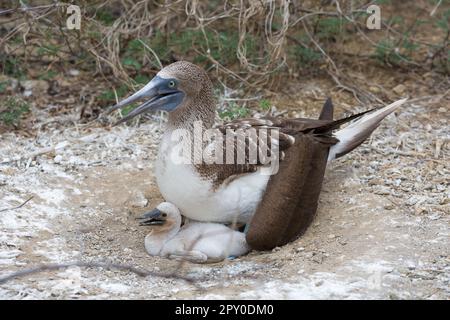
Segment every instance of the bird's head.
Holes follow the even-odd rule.
[[[138,218],[141,226],[154,226],[153,230],[154,229],[160,231],[166,231],[178,225],[179,228],[181,220],[181,216],[180,212],[176,206],[168,202],[162,202],[154,209],[144,214]]]
[[[110,113],[115,110],[119,109],[136,102],[140,101],[144,102],[115,124],[116,125],[126,121],[140,114],[152,111],[163,110],[171,113],[175,111],[179,111],[189,105],[196,104],[201,105],[201,100],[209,99],[212,94],[212,84],[206,72],[201,68],[191,63],[184,61],[179,61],[169,65],[164,68],[146,85],[141,89],[135,93],[109,109],[105,112]]]

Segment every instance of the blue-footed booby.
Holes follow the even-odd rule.
[[[205,222],[250,224],[247,240],[252,248],[267,249],[294,239],[309,225],[311,218],[296,220],[296,210],[304,210],[309,202],[308,216],[314,215],[326,163],[349,152],[362,143],[375,129],[383,119],[407,100],[403,99],[377,110],[371,110],[333,121],[331,100],[327,102],[319,119],[269,117],[240,119],[221,125],[214,126],[216,107],[212,83],[204,70],[189,62],[179,61],[165,67],[144,87],[115,106],[108,109],[108,113],[138,101],[144,102],[115,124],[121,123],[143,113],[156,110],[165,110],[169,114],[166,128],[163,134],[155,167],[155,173],[159,189],[166,202],[172,203],[180,210],[182,215],[190,219]],[[223,138],[219,144],[225,154],[230,151],[246,150],[244,161],[217,163],[194,160],[203,159],[203,148],[189,148],[200,122],[200,130],[215,129]],[[274,146],[279,156],[273,158],[281,163],[280,170],[287,170],[272,175],[265,173],[268,165],[260,156],[256,160],[248,158],[249,150],[256,146],[261,147],[261,134],[262,130],[276,130],[276,139],[268,138],[266,146]],[[226,144],[228,133],[233,130],[248,132],[257,129],[256,136],[246,135],[244,146],[238,143]],[[181,142],[192,161],[183,162],[175,159],[174,154],[179,153]],[[277,239],[264,236],[271,231],[290,234],[285,237],[279,234]],[[295,204],[281,209],[286,199],[296,199]],[[180,131],[191,133],[188,139],[178,140]],[[342,125],[355,119],[355,121],[333,134]],[[278,192],[277,183],[283,183],[282,193]],[[256,212],[258,222],[251,221]],[[264,232],[259,237],[258,230],[262,228]],[[292,221],[285,219],[288,215],[293,217]],[[301,189],[301,195],[294,194]],[[277,221],[283,221],[277,228]]]
[[[250,249],[245,239],[245,234],[218,223],[189,221],[181,227],[182,217],[177,207],[170,203],[166,202],[162,202],[156,208],[142,216],[142,225],[152,226],[150,233],[145,238],[145,248],[150,255],[155,256],[167,257],[171,259],[181,259],[199,263],[206,263],[222,261],[228,257],[237,257],[246,254]]]

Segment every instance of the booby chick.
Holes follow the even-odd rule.
[[[181,227],[182,217],[177,207],[172,204],[167,202],[162,202],[155,209],[143,215],[141,225],[152,226],[152,230],[145,238],[145,247],[148,253],[153,256],[158,256],[167,257],[171,259],[182,259],[197,263],[209,263],[221,261],[229,257],[237,257],[245,254],[250,250],[245,240],[245,234],[241,232],[234,230],[222,224],[214,223],[190,221]]]
[[[202,129],[216,128],[225,136],[229,129],[277,129],[279,133],[278,145],[281,161],[284,152],[295,143],[295,136],[301,133],[309,135],[319,142],[327,144],[330,148],[328,160],[333,160],[349,152],[359,145],[375,130],[381,120],[406,101],[406,98],[371,113],[366,112],[338,120],[267,117],[259,119],[239,119],[221,126],[214,126],[216,107],[212,84],[206,72],[194,64],[184,61],[179,61],[165,67],[143,88],[107,111],[108,113],[138,101],[145,101],[116,124],[124,122],[142,113],[163,109],[169,113],[168,121],[160,146],[155,168],[155,173],[159,189],[165,200],[175,205],[185,217],[195,220],[223,223],[248,223],[254,214],[264,194],[270,175],[262,174],[266,164],[259,159],[255,162],[216,164],[191,162],[186,164],[175,161],[172,156],[181,145],[173,139],[181,129],[195,135],[195,123],[201,122]],[[332,136],[331,132],[353,119],[359,119],[351,127],[338,131]],[[203,149],[198,150],[194,149],[191,155],[193,159],[202,155]],[[245,148],[257,144],[256,140],[248,137]],[[234,144],[236,150],[240,147]]]

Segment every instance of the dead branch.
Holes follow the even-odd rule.
[[[18,209],[22,207],[34,198],[34,196],[32,196],[26,200],[21,204],[15,207],[8,208],[2,209],[1,208],[0,212],[10,211],[8,210],[14,210]]]
[[[137,268],[137,267],[129,265],[113,263],[93,262],[83,262],[79,261],[77,262],[73,262],[61,264],[44,264],[36,267],[24,269],[10,274],[2,277],[0,277],[0,285],[5,284],[5,283],[14,279],[21,278],[34,274],[41,273],[47,271],[53,271],[62,269],[66,269],[72,267],[95,268],[99,268],[109,270],[114,270],[130,272],[135,274],[141,277],[145,277],[152,276],[162,278],[178,279],[182,280],[191,284],[195,284],[195,279],[190,277],[179,275],[174,272],[172,273],[159,273]]]

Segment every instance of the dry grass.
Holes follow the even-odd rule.
[[[166,1],[87,0],[78,2],[82,15],[81,30],[66,30],[67,4],[61,2],[37,1],[6,1],[0,12],[0,70],[4,76],[0,80],[0,94],[10,95],[15,93],[4,89],[11,79],[43,79],[49,82],[58,77],[67,78],[68,69],[79,69],[88,74],[86,78],[95,79],[90,90],[97,90],[97,97],[83,99],[83,111],[97,105],[104,107],[149,80],[162,66],[182,58],[201,65],[226,88],[245,88],[246,92],[269,94],[279,91],[287,81],[309,75],[328,77],[340,89],[348,92],[361,103],[381,104],[389,99],[386,95],[371,92],[346,71],[358,64],[360,69],[370,64],[405,73],[415,72],[422,74],[430,71],[443,79],[449,72],[449,24],[450,8],[449,1],[418,1],[406,4],[395,1],[295,1],[281,0],[259,1]],[[366,26],[366,6],[377,3],[382,9],[382,30],[369,30]],[[83,97],[90,88],[82,88]]]

